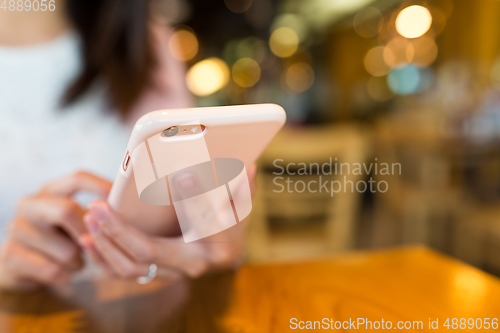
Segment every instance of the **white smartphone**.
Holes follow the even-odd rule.
[[[168,185],[171,175],[182,171],[183,168],[202,163],[214,165],[214,161],[225,159],[240,160],[247,170],[256,160],[283,125],[287,117],[282,107],[274,104],[259,104],[249,105],[163,110],[151,112],[140,118],[134,126],[123,160],[107,201],[128,222],[141,227],[145,231],[154,234],[168,235],[179,230],[179,227],[166,225],[166,221],[175,216],[175,210],[171,203],[172,187]]]

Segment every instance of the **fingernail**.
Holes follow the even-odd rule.
[[[195,187],[196,182],[194,177],[193,175],[188,173],[189,174],[184,174],[177,177],[176,178],[176,184],[179,189],[184,190],[186,191],[191,190]]]
[[[100,204],[96,203],[92,203],[89,205],[89,209],[91,213],[97,220],[97,221],[102,222],[106,219],[106,211],[104,207]]]
[[[85,215],[84,220],[84,222],[87,228],[91,234],[95,234],[99,232],[100,226],[99,228],[99,224],[92,215],[88,214],[90,215]]]
[[[91,248],[93,245],[93,239],[91,235],[89,234],[84,234],[79,237],[78,242],[81,247],[85,249]],[[87,226],[88,230],[91,227],[87,225],[88,223],[89,222],[85,222],[85,223]],[[89,230],[89,232],[93,233],[94,232]]]

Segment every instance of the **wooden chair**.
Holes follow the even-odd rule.
[[[430,114],[423,112],[418,115],[410,113],[395,119],[385,119],[377,122],[375,132],[375,154],[381,162],[393,163],[398,161],[402,166],[402,175],[393,175],[382,177],[392,186],[389,192],[376,195],[372,237],[367,245],[377,247],[409,243],[424,243],[444,252],[450,253],[452,240],[450,231],[453,227],[457,217],[456,208],[463,201],[461,188],[453,179],[453,154],[449,149],[441,132],[436,125],[440,122],[432,120]]]
[[[337,126],[316,126],[300,128],[285,127],[271,143],[259,161],[259,170],[257,188],[248,239],[249,259],[257,261],[267,260],[307,258],[320,256],[349,249],[354,246],[356,223],[359,216],[361,194],[356,191],[342,191],[331,196],[330,192],[312,193],[306,190],[302,193],[275,192],[282,188],[273,183],[278,176],[271,172],[279,170],[273,164],[278,158],[277,165],[284,166],[290,163],[305,163],[309,167],[311,162],[320,164],[340,162],[349,164],[366,162],[369,151],[369,136],[365,128],[348,125],[339,125]],[[351,174],[332,176],[329,181],[336,179],[342,182],[351,181],[355,184],[365,176]],[[302,181],[306,184],[320,178],[316,175],[289,176],[294,181]],[[328,177],[322,176],[322,182]],[[346,167],[343,173],[347,173]],[[285,174],[281,177],[289,177]]]

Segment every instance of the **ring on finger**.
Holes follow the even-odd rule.
[[[149,283],[156,277],[157,271],[158,268],[156,264],[152,263],[149,267],[149,271],[147,275],[138,277],[137,279],[137,283],[141,284],[145,284]]]

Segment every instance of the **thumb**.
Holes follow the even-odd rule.
[[[41,193],[46,194],[62,196],[71,196],[77,192],[81,191],[85,191],[93,193],[105,198],[107,197],[111,188],[112,184],[106,180],[86,172],[78,172],[55,181],[47,185],[42,189]]]

